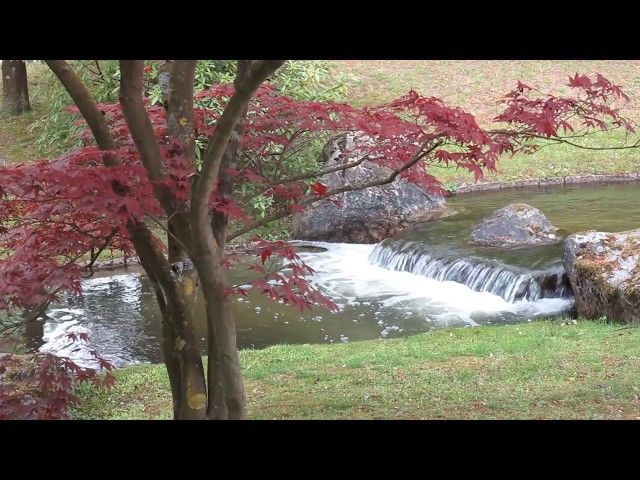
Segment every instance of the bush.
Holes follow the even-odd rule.
[[[39,153],[49,156],[66,152],[74,147],[81,146],[80,134],[86,128],[80,122],[81,116],[72,114],[65,108],[73,105],[71,98],[52,73],[47,70],[43,75],[43,82],[34,89],[34,97],[38,98],[48,113],[31,124],[30,131],[40,130],[36,143]],[[289,96],[300,100],[342,101],[352,84],[352,79],[344,74],[331,75],[332,62],[324,60],[310,60],[308,61],[289,61],[269,81]],[[117,102],[118,98],[120,75],[117,61],[109,60],[70,61],[99,103]],[[202,60],[197,63],[195,91],[196,94],[219,83],[232,83],[235,77],[235,61],[227,60]],[[147,62],[144,94],[152,105],[164,102],[164,95],[157,80],[160,66],[158,61]],[[200,103],[204,107],[214,109],[219,107],[213,103]],[[206,149],[206,143],[198,141],[199,150]]]
[[[33,122],[29,127],[30,131],[40,130],[35,144],[41,154],[48,156],[65,153],[72,148],[83,144],[79,137],[85,127],[81,114],[73,114],[66,108],[74,104],[72,99],[51,71],[47,69],[43,73],[41,81],[34,90],[34,98],[42,104],[47,113]],[[99,102],[112,102],[117,101],[119,86],[120,75],[117,61],[82,60],[70,62],[85,83],[90,86],[91,92]]]

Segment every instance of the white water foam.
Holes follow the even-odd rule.
[[[375,245],[314,242],[304,242],[304,244],[328,249],[323,252],[305,252],[300,254],[304,261],[318,273],[311,279],[315,286],[329,296],[342,307],[350,305],[362,305],[372,300],[384,309],[395,308],[399,311],[417,315],[440,326],[454,326],[461,324],[472,326],[478,325],[473,317],[487,317],[491,314],[508,314],[519,317],[535,317],[556,315],[566,311],[571,307],[573,300],[561,298],[548,298],[535,301],[522,301],[511,303],[498,296],[488,292],[477,292],[462,284],[450,281],[439,281],[408,272],[388,270],[371,264],[368,259]]]

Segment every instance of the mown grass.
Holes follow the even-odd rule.
[[[577,175],[600,175],[634,173],[640,172],[640,150],[636,149],[612,150],[592,150],[587,148],[622,145],[625,140],[625,135],[621,132],[599,132],[578,141],[587,149],[581,149],[565,144],[555,144],[549,143],[533,154],[527,155],[520,154],[512,156],[503,156],[498,163],[496,171],[485,172],[482,181],[489,182],[513,181],[518,180],[559,178]],[[473,175],[467,171],[455,168],[434,166],[431,171],[446,185],[458,185],[474,182]]]
[[[640,330],[599,321],[570,321],[560,319],[507,326],[443,330],[400,339],[378,340],[332,345],[286,345],[241,352],[250,419],[307,419],[311,420],[354,419],[640,419]],[[168,380],[163,365],[140,365],[117,371],[118,381],[111,390],[98,390],[83,385],[78,389],[83,404],[75,413],[78,419],[171,419],[171,401]]]
[[[433,60],[342,60],[334,62],[336,71],[347,73],[353,78],[355,86],[350,92],[348,101],[356,105],[371,105],[385,102],[405,94],[412,89],[425,96],[434,96],[453,106],[458,106],[471,113],[483,124],[489,124],[502,108],[497,102],[520,81],[532,87],[562,95],[570,92],[568,77],[578,73],[593,76],[600,73],[616,84],[621,85],[630,98],[630,102],[621,105],[621,112],[636,120],[640,120],[640,61],[633,60]]]

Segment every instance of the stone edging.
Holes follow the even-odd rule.
[[[105,271],[125,268],[131,266],[135,266],[140,267],[140,259],[136,256],[123,258],[117,258],[94,263],[93,268],[94,271]],[[249,253],[255,251],[258,242],[246,242],[241,244],[227,245],[227,253]]]
[[[607,174],[597,175],[593,174],[548,178],[543,178],[502,182],[485,182],[469,184],[463,184],[456,188],[455,194],[461,194],[480,191],[487,191],[507,188],[528,187],[561,186],[575,184],[621,183],[637,182],[640,181],[640,173],[631,173],[629,174]]]
[[[91,268],[95,271],[102,271],[114,269],[118,269],[125,268],[129,266],[139,266],[140,264],[138,257],[134,255],[134,257],[121,258],[117,258],[98,262],[95,262]]]

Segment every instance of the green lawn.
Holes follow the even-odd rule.
[[[640,330],[596,321],[553,320],[516,325],[443,330],[401,339],[384,339],[332,345],[283,345],[260,350],[241,351],[250,419],[636,419],[640,419]],[[142,365],[117,371],[118,381],[111,390],[98,390],[83,385],[79,390],[83,406],[74,413],[78,419],[171,419],[171,401],[168,379],[163,365]]]
[[[568,77],[576,72],[593,76],[598,72],[623,88],[630,98],[630,102],[619,104],[620,112],[636,122],[640,121],[640,61],[587,60],[583,61],[499,60],[490,61],[470,60],[352,60],[335,62],[335,72],[349,72],[354,84],[347,101],[357,105],[371,105],[389,101],[413,89],[422,95],[439,97],[450,106],[458,106],[475,115],[480,124],[488,128],[492,126],[492,119],[501,111],[498,101],[515,86],[518,80],[528,85],[556,95],[569,94]],[[582,150],[564,145],[549,145],[532,155],[504,156],[499,163],[497,172],[487,172],[483,181],[492,182],[562,177],[573,175],[635,173],[640,171],[640,149],[599,151]],[[444,184],[453,187],[474,181],[472,174],[452,168],[434,167],[434,171]],[[582,141],[585,146],[594,147],[619,145],[624,140],[621,134],[613,132],[597,134]]]

